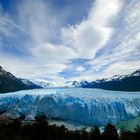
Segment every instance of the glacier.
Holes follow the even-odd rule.
[[[124,120],[128,120],[139,115],[140,115],[140,92],[130,92],[110,91],[98,89],[75,88],[51,88],[49,89],[42,89],[26,90],[10,93],[0,94],[0,112],[6,112],[3,114],[9,114],[15,118],[20,117],[23,115],[25,116],[25,120],[34,120],[36,115],[46,115],[48,118],[53,119],[69,120],[84,124],[102,126],[108,123],[116,124]]]

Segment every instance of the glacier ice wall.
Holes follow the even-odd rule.
[[[20,91],[12,93],[2,94],[0,96],[0,112],[5,111],[7,113],[17,117],[24,115],[26,120],[33,120],[36,115],[45,115],[50,118],[57,118],[61,119],[74,121],[79,122],[84,124],[97,125],[104,125],[109,122],[115,124],[123,120],[127,120],[140,114],[140,93],[138,92],[132,93],[134,92],[126,92],[110,91],[95,89],[68,88],[64,89],[44,89],[24,91]]]

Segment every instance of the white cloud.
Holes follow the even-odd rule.
[[[24,30],[29,35],[32,40],[32,43],[36,45],[37,44],[39,45],[50,41],[51,40],[56,40],[60,37],[58,36],[59,28],[60,28],[63,21],[63,18],[62,18],[65,14],[62,15],[62,16],[55,12],[51,6],[46,1],[42,0],[38,0],[34,2],[31,0],[22,0],[18,8],[18,12],[19,16],[20,25]]]
[[[15,36],[13,32],[14,29],[20,29],[20,27],[12,20],[7,16],[9,15],[4,15],[0,10],[0,33],[6,37],[10,37],[8,36],[14,37]]]
[[[76,69],[76,71],[81,72],[85,70],[86,69],[82,66],[78,66]]]
[[[120,75],[120,74],[124,75],[129,74],[140,68],[140,61],[133,61],[135,62],[131,61],[132,62],[128,61],[119,61],[121,62],[114,63],[114,64],[109,66],[104,72],[105,73],[107,77],[111,75]]]
[[[37,46],[33,48],[31,48],[31,50],[32,54],[36,57],[34,58],[41,62],[42,64],[42,62],[48,64],[48,63],[51,64],[65,63],[68,59],[75,58],[77,57],[77,55],[72,48],[67,47],[62,45],[54,45],[49,43],[45,43],[47,44],[44,44]]]
[[[89,15],[86,20],[83,21],[79,24],[67,28],[63,28],[62,31],[62,37],[65,44],[67,45],[75,48],[79,56],[79,57],[84,58],[94,58],[94,57],[97,52],[98,51],[104,47],[110,38],[113,32],[113,27],[110,26],[111,22],[114,17],[120,10],[122,6],[122,2],[119,0],[113,0],[115,1],[109,0],[96,0],[93,6],[89,12]]]
[[[36,62],[37,63],[33,63],[33,61],[31,61],[27,59],[28,60],[23,60],[19,59],[16,57],[14,57],[10,55],[7,57],[6,55],[2,55],[1,53],[0,58],[0,63],[5,70],[9,71],[13,74],[18,77],[25,78],[33,79],[40,78],[57,79],[62,79],[60,80],[64,79],[62,77],[58,77],[57,74],[59,72],[66,68],[67,67],[63,64],[40,64]]]
[[[55,13],[56,11],[42,0],[39,0],[35,2],[24,0],[19,4],[18,11],[19,21],[20,27],[15,24],[10,18],[5,16],[2,18],[0,18],[0,32],[4,32],[3,33],[8,36],[13,34],[11,30],[14,27],[22,29],[29,37],[30,42],[25,42],[26,46],[29,52],[33,56],[30,56],[28,61],[19,59],[21,58],[10,56],[5,56],[0,54],[0,62],[4,67],[20,77],[33,78],[45,77],[49,79],[58,80],[64,80],[64,78],[57,74],[65,70],[74,69],[76,73],[78,71],[80,76],[69,78],[73,80],[79,79],[80,80],[84,79],[91,80],[104,77],[111,76],[115,74],[123,74],[131,72],[139,68],[140,64],[138,60],[131,61],[127,60],[130,59],[136,55],[140,55],[140,46],[139,48],[140,40],[140,9],[139,11],[140,4],[139,0],[133,0],[128,3],[124,0],[99,0],[93,1],[91,8],[89,10],[88,17],[81,22],[71,26],[65,26],[62,24],[64,19],[66,15]],[[66,63],[71,59],[76,59],[81,58],[90,59],[87,65],[90,65],[89,69],[86,69],[82,64],[78,65]],[[97,53],[102,50],[100,56],[95,57]],[[0,46],[2,43],[1,38],[0,40]],[[22,48],[24,52],[24,48]]]

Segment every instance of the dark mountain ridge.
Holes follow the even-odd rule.
[[[132,73],[127,75],[116,75],[111,78],[105,78],[98,80],[90,82],[86,81],[83,81],[76,85],[80,86],[78,87],[87,88],[98,88],[108,90],[123,91],[140,91],[140,69]]]
[[[5,71],[0,65],[0,93],[12,92],[16,91],[23,90],[31,89],[40,88],[40,87],[31,82],[31,84],[26,84],[20,79],[16,77],[9,72]]]

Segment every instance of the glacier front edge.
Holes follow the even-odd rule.
[[[26,120],[34,120],[35,116],[40,115],[45,115],[49,118],[55,118],[65,120],[69,120],[77,122],[84,124],[102,126],[108,123],[116,124],[123,120],[127,120],[134,117],[138,116],[140,113],[140,92],[125,92],[111,91],[96,89],[71,88],[59,88],[53,89],[45,89],[27,90],[4,94],[0,94],[0,112],[6,112],[3,114],[9,114],[15,117],[20,117],[24,115]]]

